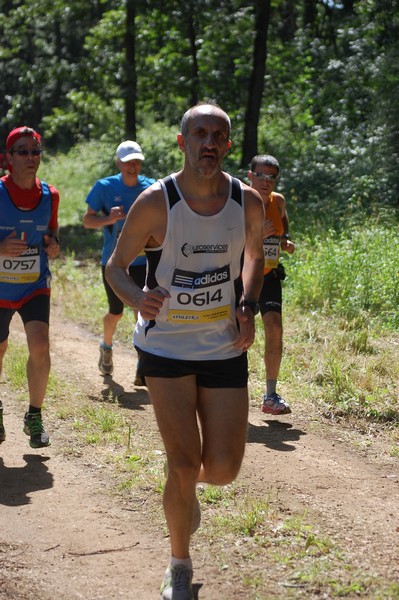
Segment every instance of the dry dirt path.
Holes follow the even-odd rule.
[[[7,440],[0,447],[0,600],[103,600],[155,600],[168,556],[168,540],[146,516],[145,506],[120,500],[110,493],[108,483],[109,473],[96,463],[95,457],[65,453],[67,425],[54,418],[46,419],[52,438],[51,448],[35,451],[30,449],[21,426],[24,407],[11,393],[6,383],[1,383],[0,396],[4,403]],[[294,414],[280,418],[264,418],[256,406],[250,409],[247,449],[239,483],[261,496],[277,490],[279,509],[284,513],[303,513],[333,539],[344,545],[353,565],[358,565],[360,570],[399,581],[399,460],[389,456],[383,444],[373,443],[372,449],[359,449],[357,434],[334,426],[320,419],[313,421],[294,407]],[[51,335],[52,369],[60,376],[80,386],[95,400],[108,394],[110,388],[99,375],[97,367],[98,340],[83,327],[67,321],[55,305],[52,312]],[[132,349],[116,346],[117,363],[111,388],[118,397],[121,410],[133,411],[139,427],[151,428],[156,432],[151,406],[145,390],[132,387],[135,357]],[[231,573],[219,571],[207,558],[207,549],[199,533],[193,547],[195,594],[199,600],[243,600],[249,598],[245,592],[233,590]],[[281,584],[279,573],[270,568],[270,593],[261,597],[265,600],[285,600],[288,596]],[[23,339],[20,325],[14,319],[12,337]],[[298,598],[308,597],[298,591]]]

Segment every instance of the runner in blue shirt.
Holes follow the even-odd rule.
[[[96,182],[86,198],[87,209],[83,217],[83,226],[88,229],[103,228],[103,245],[101,259],[102,275],[108,301],[109,309],[103,320],[103,339],[100,345],[99,369],[103,375],[111,375],[113,371],[113,358],[112,354],[113,338],[117,325],[122,316],[124,305],[109,285],[104,276],[105,266],[115,247],[129,209],[141,192],[156,181],[140,174],[142,162],[144,158],[141,148],[135,141],[128,140],[121,143],[116,150],[115,164],[119,170],[119,174],[100,179]],[[146,269],[146,260],[144,252],[129,266],[129,274],[138,286],[144,288]],[[134,385],[143,385],[141,378],[136,372]]]

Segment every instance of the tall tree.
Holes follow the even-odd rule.
[[[196,28],[194,19],[195,9],[193,2],[191,0],[188,4],[189,9],[186,16],[187,30],[187,36],[189,41],[189,45],[191,57],[191,74],[190,97],[190,106],[197,104],[199,97],[199,75],[196,38]]]
[[[122,90],[122,96],[124,97],[125,109],[125,126],[126,136],[130,139],[136,140],[136,105],[137,83],[136,71],[135,28],[135,21],[136,15],[135,0],[126,0],[126,20],[125,43],[125,56],[126,60],[125,67],[125,84]]]
[[[305,26],[309,26],[313,32],[317,18],[317,0],[304,0],[303,17],[303,22]]]
[[[242,152],[241,167],[245,168],[249,163],[252,157],[257,154],[258,144],[258,130],[259,118],[264,88],[264,81],[266,65],[268,31],[270,19],[271,0],[255,0],[255,38],[253,52],[253,65],[248,90],[248,97],[245,115],[244,135],[242,147]]]

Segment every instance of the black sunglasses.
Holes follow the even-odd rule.
[[[43,150],[39,149],[31,149],[33,150],[25,149],[15,149],[17,150],[13,150],[9,153],[13,154],[17,154],[20,156],[29,156],[27,155],[36,156],[40,156]]]
[[[263,180],[275,181],[278,179],[278,175],[271,175],[262,173],[254,172],[252,170],[252,174],[258,179]]]

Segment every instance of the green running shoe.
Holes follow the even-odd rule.
[[[23,430],[26,435],[30,436],[30,446],[33,448],[37,448],[46,447],[50,445],[49,434],[44,430],[42,422],[42,417],[40,413],[26,413],[24,417],[24,428]]]

